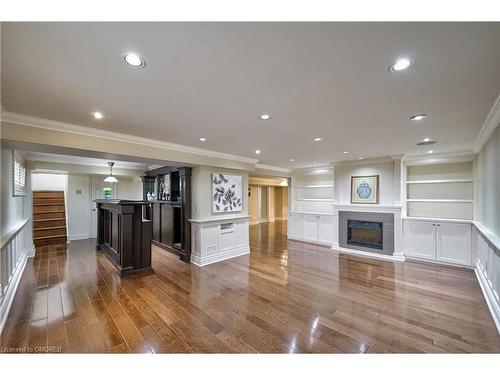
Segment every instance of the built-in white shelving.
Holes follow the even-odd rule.
[[[442,180],[430,180],[410,181],[406,181],[407,184],[433,184],[452,183],[472,183],[474,179],[444,179]]]
[[[314,198],[304,198],[300,199],[296,199],[299,201],[310,201],[327,202],[333,202],[333,199]]]
[[[471,203],[474,201],[471,199],[407,199],[407,202],[424,202],[443,203]]]
[[[333,212],[334,188],[334,172],[333,167],[322,167],[294,172],[292,176],[291,191],[291,210],[297,212],[329,213]]]
[[[461,161],[459,162],[444,162],[432,164],[413,165],[407,166],[406,181],[406,208],[408,217],[428,217],[471,220],[473,215],[473,166],[472,161]]]
[[[332,188],[335,186],[332,184],[327,184],[325,185],[310,185],[296,186],[294,187],[298,189],[309,188]]]

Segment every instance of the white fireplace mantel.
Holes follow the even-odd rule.
[[[405,261],[405,256],[403,252],[402,229],[403,231],[402,220],[402,205],[381,205],[336,203],[338,204],[334,204],[333,213],[334,218],[333,229],[333,242],[332,249],[347,253],[363,256],[380,258],[401,261]],[[340,247],[339,242],[339,211],[361,212],[392,213],[394,216],[394,253],[392,256],[376,254],[374,253]]]

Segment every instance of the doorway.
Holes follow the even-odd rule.
[[[248,192],[248,213],[250,217],[250,225],[266,223],[271,223],[277,221],[287,220],[288,216],[288,191],[287,180],[283,178],[266,178],[250,177]]]

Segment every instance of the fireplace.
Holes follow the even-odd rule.
[[[362,220],[353,220],[349,219],[347,222],[347,242],[348,244],[383,250],[383,222],[368,221]]]

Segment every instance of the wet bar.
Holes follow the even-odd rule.
[[[97,238],[96,249],[102,251],[111,261],[116,266],[118,274],[122,277],[132,275],[136,270],[151,268],[151,254],[152,224],[150,219],[143,218],[144,207],[149,203],[142,201],[118,200],[95,200],[97,208]]]

